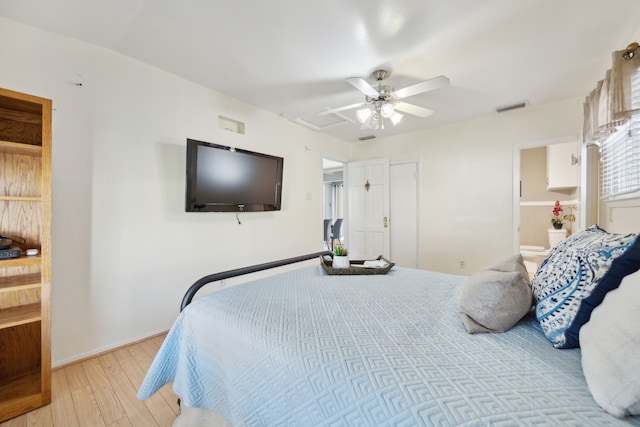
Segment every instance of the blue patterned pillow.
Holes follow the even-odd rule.
[[[557,348],[570,348],[578,345],[577,340],[567,341],[567,332],[572,326],[584,299],[589,297],[597,288],[601,280],[610,267],[613,261],[627,251],[636,238],[636,234],[611,234],[596,226],[592,226],[567,238],[554,248],[540,266],[532,283],[532,289],[536,303],[536,316],[547,338]],[[579,329],[581,325],[577,324],[573,327]]]
[[[640,269],[640,235],[638,235],[630,247],[621,255],[613,260],[610,267],[589,296],[583,299],[572,323],[565,333],[566,342],[564,348],[570,348],[579,347],[579,336],[580,328],[590,320],[592,311],[602,303],[608,292],[617,289],[624,278],[629,275],[634,273]]]

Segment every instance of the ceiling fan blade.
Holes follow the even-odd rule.
[[[359,103],[353,104],[336,108],[332,109],[328,109],[328,110],[317,113],[318,116],[322,116],[339,112],[357,108],[366,105],[366,102],[361,102]]]
[[[426,108],[415,105],[402,102],[396,102],[394,105],[395,109],[421,118],[426,118],[432,115],[435,112]]]
[[[366,81],[362,78],[358,77],[351,77],[346,79],[347,82],[363,93],[371,98],[376,98],[379,96],[379,92]]]
[[[440,76],[433,78],[414,85],[410,86],[394,91],[392,94],[396,99],[401,99],[436,89],[449,85],[449,79],[444,76]]]

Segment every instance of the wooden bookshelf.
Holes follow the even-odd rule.
[[[50,311],[51,253],[51,101],[45,99],[0,88],[0,236],[20,236],[26,243],[11,245],[21,248],[23,255],[27,249],[34,248],[39,250],[39,255],[0,259],[0,422],[4,421],[49,403],[51,398]]]

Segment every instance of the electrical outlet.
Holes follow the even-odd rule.
[[[459,267],[460,269],[464,269],[465,267],[465,262],[464,260],[460,260],[459,263]]]

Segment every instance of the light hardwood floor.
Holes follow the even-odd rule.
[[[137,390],[166,335],[162,334],[134,344],[82,361],[56,369],[52,373],[52,403],[46,406],[0,424],[0,427],[25,427],[29,426],[48,427],[128,426],[135,427],[159,426],[170,427],[179,413],[177,398],[168,384],[146,401],[139,401],[136,397]]]

